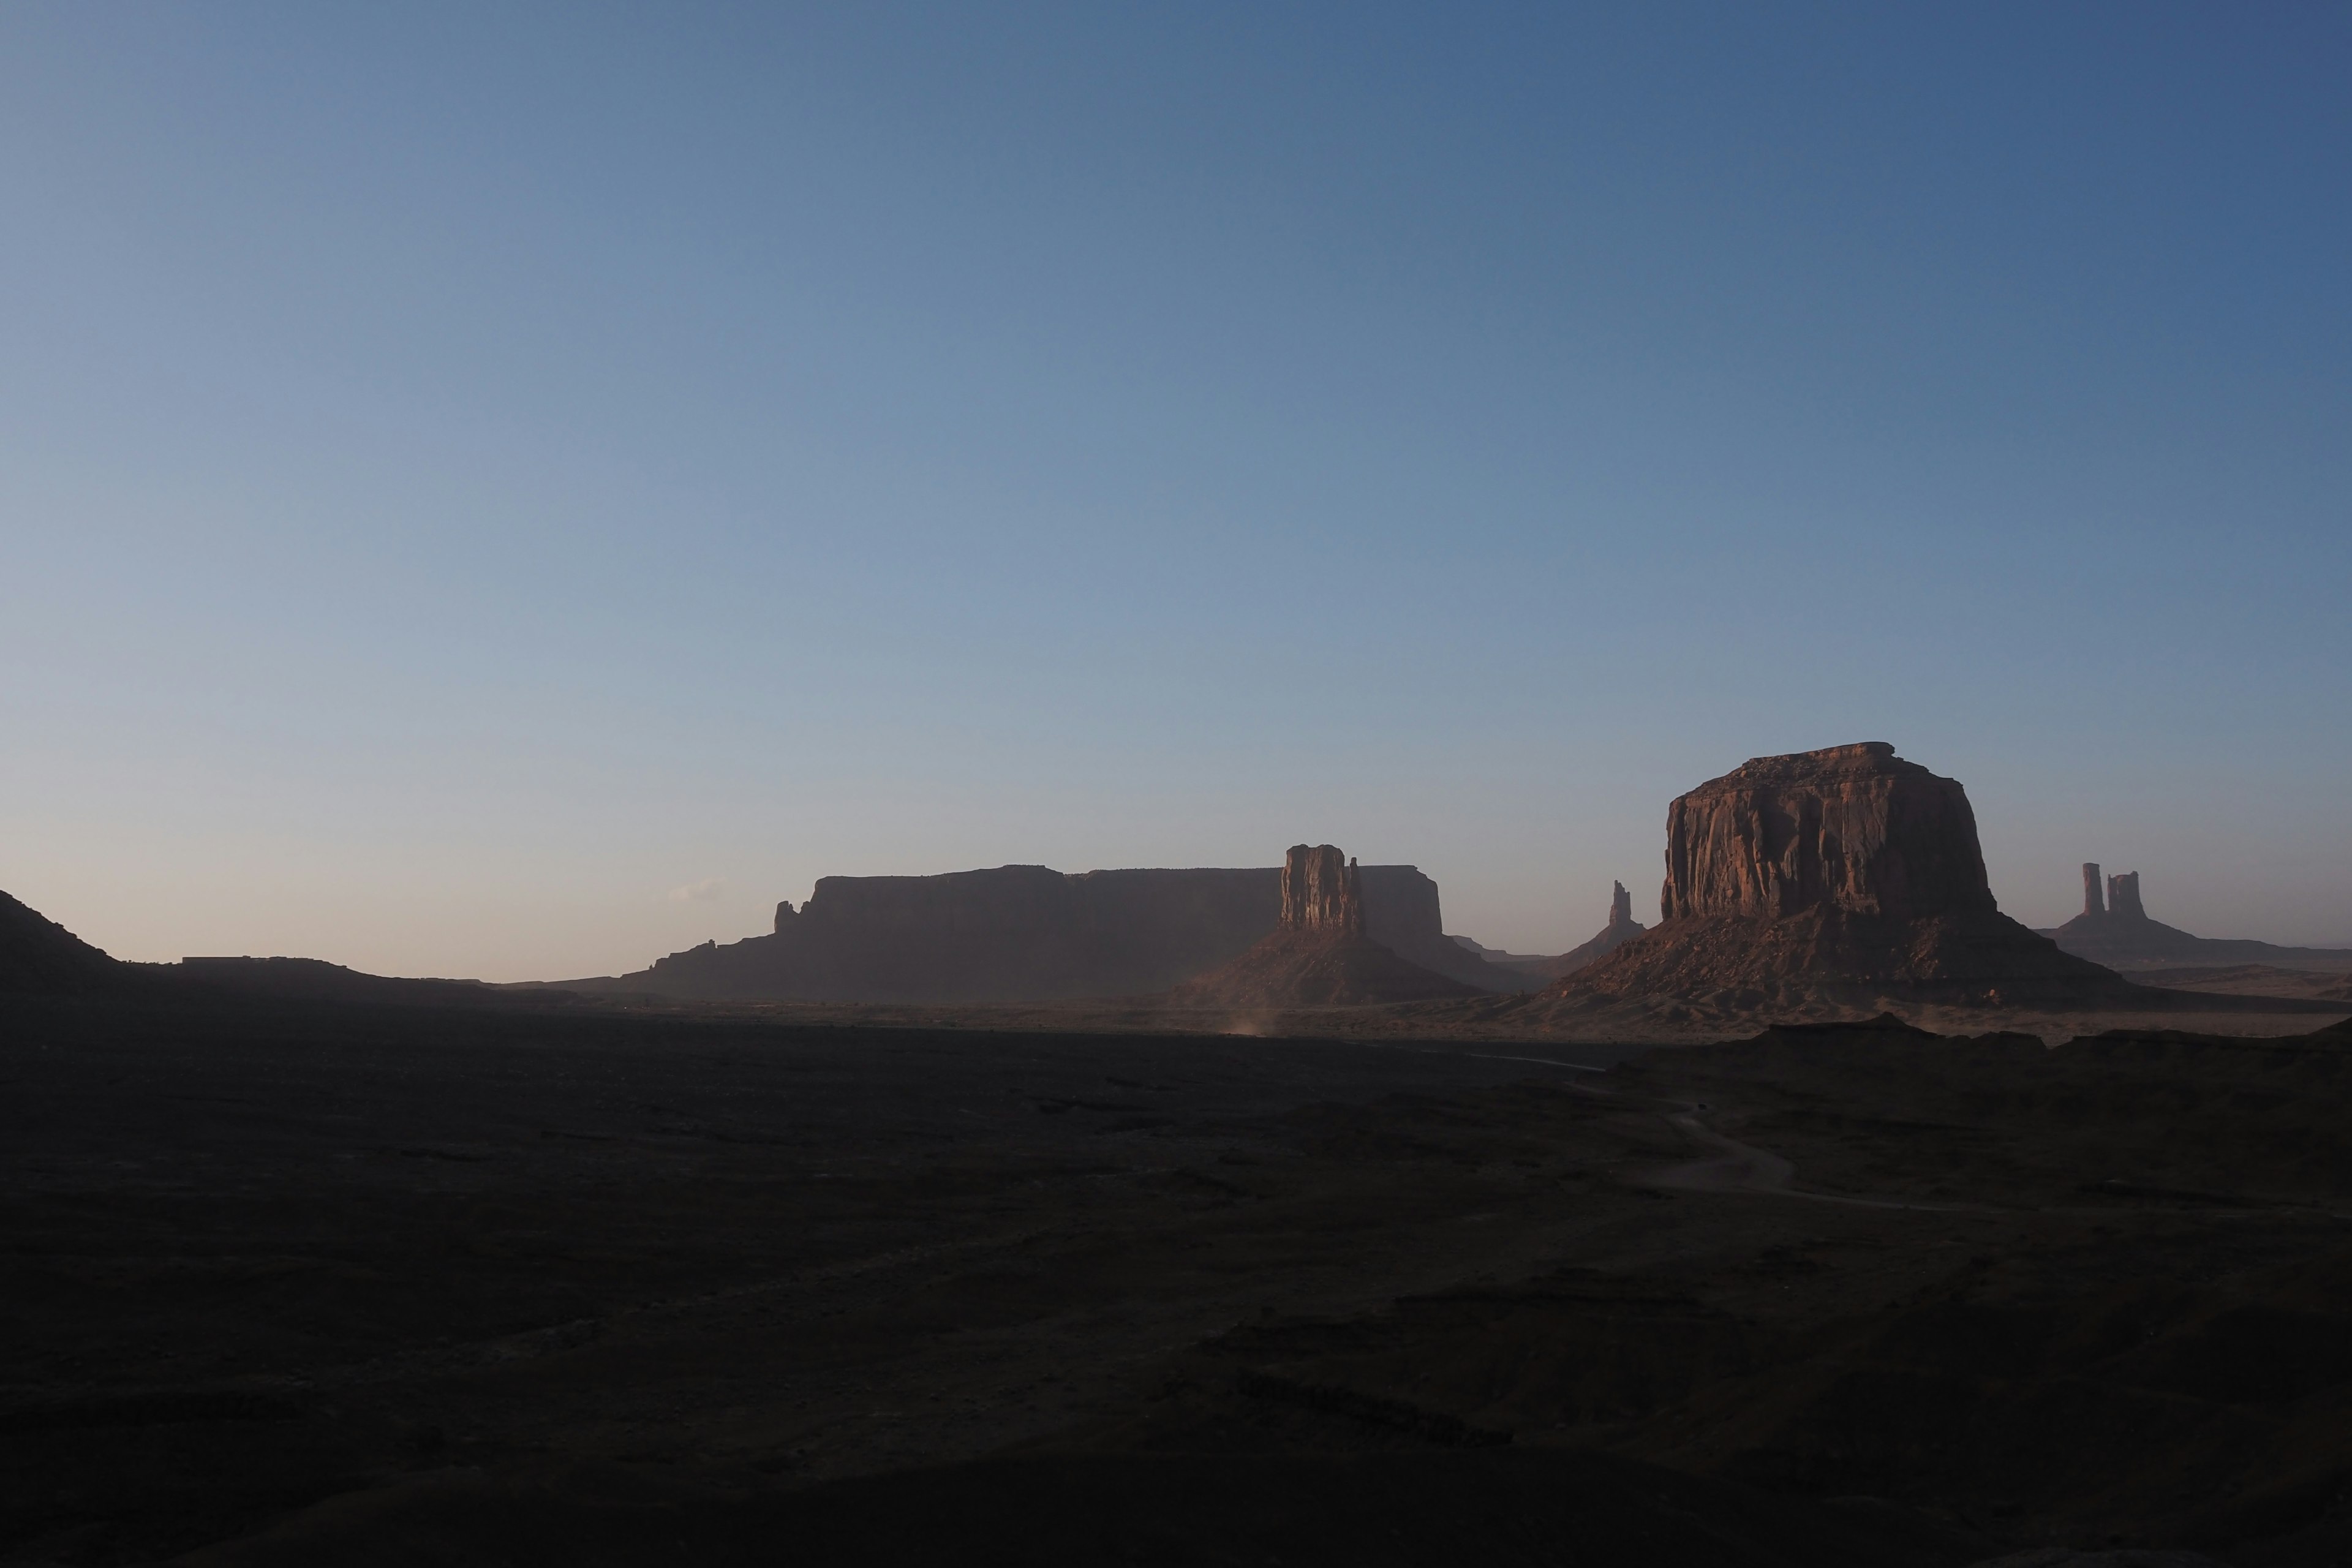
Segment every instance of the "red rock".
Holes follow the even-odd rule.
[[[1676,799],[1668,810],[1668,873],[1662,899],[1662,917],[1733,915],[1777,919],[1819,906],[1898,919],[1996,910],[1979,847],[1974,816],[1959,784],[1897,757],[1885,742],[1865,742],[1787,756],[1759,758]]]
[[[2071,955],[1999,911],[1987,880],[1972,811],[1959,784],[1897,757],[1890,744],[1872,742],[1756,760],[1682,796],[1670,805],[1662,923],[1544,992],[1549,1001],[1695,1001],[1716,1012],[1842,1012],[1895,998],[1955,1004],[2092,1005],[2145,994],[2104,968]]]
[[[1172,1005],[1256,1010],[1461,998],[1481,994],[1480,989],[1409,962],[1365,935],[1364,907],[1358,868],[1334,847],[1297,845],[1288,850],[1282,874],[1280,926],[1234,961],[1181,984],[1170,994]]]
[[[1280,926],[1285,929],[1301,931],[1334,931],[1361,936],[1364,927],[1360,882],[1355,868],[1333,846],[1308,847],[1301,844],[1288,850],[1282,871]]]

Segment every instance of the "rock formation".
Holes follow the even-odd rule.
[[[2118,970],[2261,964],[2291,969],[2352,970],[2352,950],[2286,947],[2252,940],[2203,938],[2154,920],[2146,914],[2138,871],[2105,877],[2102,887],[2097,863],[2084,863],[2085,900],[2083,913],[2046,934],[2068,952]]]
[[[1006,1002],[1154,994],[1241,954],[1282,922],[1282,872],[1278,868],[1101,870],[1069,876],[1045,867],[1013,867],[921,877],[826,877],[803,906],[778,905],[772,933],[672,954],[642,972],[614,979],[562,983],[574,990],[645,992],[687,998],[886,1002]],[[1522,989],[1525,977],[1491,965],[1443,933],[1438,885],[1411,865],[1358,868],[1365,935],[1415,963],[1490,993]]]
[[[0,894],[0,994],[54,994],[98,990],[122,983],[130,969],[5,892]]]
[[[1661,900],[1662,919],[1730,915],[1773,920],[1819,907],[1900,920],[1994,910],[1969,803],[1959,784],[1901,759],[1885,742],[1867,742],[1805,753],[1758,759],[1675,800],[1669,808],[1667,876]]]
[[[1293,846],[1282,868],[1280,926],[1284,931],[1334,931],[1349,936],[1361,936],[1365,929],[1358,868],[1331,846],[1307,847]]]
[[[1547,978],[1557,979],[1583,968],[1644,933],[1646,927],[1633,919],[1631,893],[1620,883],[1613,883],[1610,913],[1606,925],[1599,933],[1576,948],[1537,967]]]
[[[1999,913],[1986,877],[1972,811],[1959,784],[1898,757],[1887,743],[1865,743],[1756,760],[1682,796],[1670,805],[1662,924],[1565,978],[1542,995],[1550,1002],[1696,1003],[1717,1012],[1836,1013],[1897,1000],[2080,1005],[2137,990]]]
[[[1280,925],[1241,956],[1176,988],[1170,998],[1173,1005],[1256,1010],[1459,998],[1479,994],[1476,988],[1407,961],[1366,935],[1367,921],[1360,872],[1335,847],[1299,845],[1288,850],[1281,875]]]
[[[2137,871],[2111,876],[2107,881],[2107,896],[2108,912],[2112,918],[2128,921],[2144,921],[2147,919],[2141,899],[2139,886],[2139,875]]]

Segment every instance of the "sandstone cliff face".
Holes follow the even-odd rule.
[[[1818,907],[1897,919],[1996,910],[1979,847],[1974,816],[1959,784],[1899,758],[1885,742],[1865,742],[1793,755],[1756,759],[1674,801],[1668,814],[1667,875],[1661,899],[1664,919],[1729,915],[1776,920]]]
[[[1335,847],[1297,845],[1287,850],[1282,872],[1280,923],[1285,930],[1333,931],[1360,936],[1365,929],[1358,869]]]

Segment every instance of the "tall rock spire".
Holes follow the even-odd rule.
[[[2105,914],[2106,910],[2099,863],[2085,863],[2082,867],[2084,888],[2084,916],[2096,918]]]
[[[2107,901],[2109,912],[2116,917],[2137,921],[2147,919],[2141,898],[2138,872],[2116,874],[2107,879]]]
[[[1288,930],[1324,931],[1360,936],[1364,927],[1358,868],[1335,847],[1297,845],[1287,850],[1281,878],[1282,927]]]

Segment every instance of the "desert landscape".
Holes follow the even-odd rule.
[[[0,1568],[2345,1568],[2352,1560],[2352,6],[2176,5],[819,5],[10,0],[0,14]]]
[[[5,1560],[76,1564],[719,1561],[1083,1563],[2333,1563],[2352,1549],[2352,1317],[2348,1317],[2352,1009],[2315,970],[2157,971],[2130,982],[1998,914],[1962,788],[1874,744],[1757,760],[1673,803],[1661,922],[1638,928],[1619,889],[1601,935],[1538,990],[1444,975],[1371,939],[1379,885],[1330,845],[1290,850],[1265,935],[1155,996],[895,1003],[661,994],[664,964],[604,987],[390,980],[290,958],[121,965],[17,904],[6,922],[8,1239]],[[901,927],[892,985],[948,985],[979,969],[954,921],[935,965]]]

